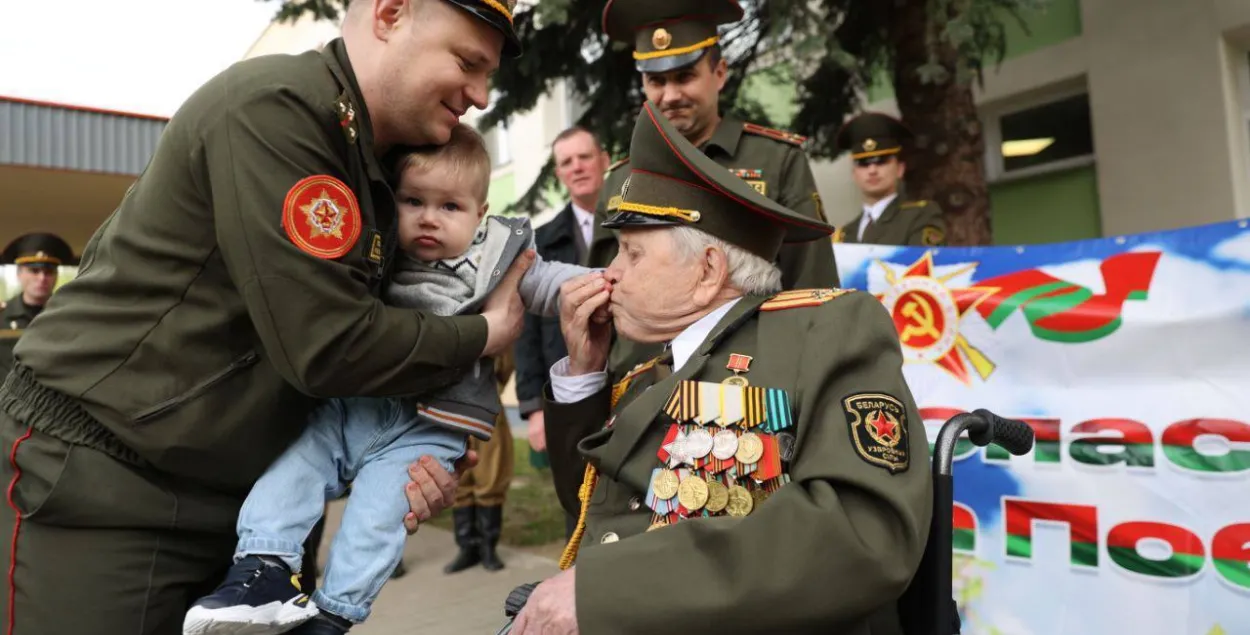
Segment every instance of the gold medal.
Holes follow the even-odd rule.
[[[736,517],[744,517],[750,514],[754,506],[754,500],[751,494],[744,487],[737,485],[732,485],[728,490],[727,510],[730,515]]]
[[[740,463],[747,464],[753,464],[758,462],[762,456],[764,448],[761,440],[758,435],[752,432],[746,432],[738,440],[738,444],[735,456],[736,460]]]
[[[696,476],[690,476],[681,482],[678,491],[678,499],[680,503],[685,509],[693,512],[699,510],[707,503],[709,494],[707,482],[701,478]]]
[[[708,494],[706,505],[707,512],[718,513],[724,510],[728,503],[729,497],[729,490],[723,484],[718,481],[713,480],[707,482]]]
[[[677,474],[671,470],[665,469],[659,472],[654,479],[653,488],[654,494],[661,500],[669,500],[679,492],[679,480]]]

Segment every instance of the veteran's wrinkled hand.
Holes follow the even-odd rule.
[[[569,355],[569,370],[571,375],[582,375],[604,370],[607,360],[611,342],[610,296],[612,285],[602,272],[593,272],[565,282],[561,287],[560,324]]]
[[[574,566],[539,584],[530,595],[524,607],[514,622],[510,635],[575,635],[579,632],[576,615],[575,573],[576,567]]]

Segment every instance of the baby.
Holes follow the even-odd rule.
[[[212,594],[197,601],[185,616],[184,634],[281,633],[305,622],[298,634],[340,634],[367,618],[372,602],[401,559],[406,535],[402,520],[410,509],[403,489],[409,478],[406,468],[422,456],[434,457],[448,472],[466,450],[468,434],[488,440],[501,407],[490,360],[484,358],[457,383],[425,398],[348,398],[328,400],[313,413],[302,436],[276,460],[254,486],[240,511],[235,561],[223,583]],[[483,223],[491,162],[480,135],[461,123],[445,145],[412,151],[398,163],[396,191],[400,250],[384,299],[388,304],[447,316],[477,311],[517,257],[534,244],[528,220],[492,216]],[[310,598],[299,589],[297,580],[303,554],[302,544],[323,513],[326,499],[341,496],[350,482],[351,490],[340,528],[332,543],[322,586]],[[519,293],[529,311],[543,315],[557,315],[559,286],[567,279],[589,272],[584,267],[536,259],[519,284]]]

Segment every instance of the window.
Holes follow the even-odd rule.
[[[496,169],[506,166],[512,162],[509,128],[509,121],[505,120],[498,123],[488,131],[483,133],[483,140],[492,160],[492,168]],[[481,113],[484,115],[490,112],[499,98],[498,92],[492,90],[489,96],[489,106]]]
[[[1049,172],[1092,163],[1095,156],[1088,92],[1081,91],[1047,96],[1041,100],[989,113],[985,129],[987,170],[991,180]]]

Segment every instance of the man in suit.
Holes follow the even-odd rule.
[[[570,355],[555,364],[545,396],[549,450],[563,504],[580,512],[578,527],[561,561],[562,572],[536,586],[514,624],[511,633],[832,633],[894,635],[901,633],[899,600],[920,565],[932,513],[932,483],[924,425],[903,375],[900,345],[891,316],[871,294],[827,288],[783,291],[775,256],[784,241],[827,240],[833,227],[787,209],[762,195],[697,150],[648,101],[633,133],[629,182],[608,226],[619,230],[620,253],[606,270],[570,280],[562,289],[561,324]],[[660,346],[662,354],[620,376],[607,366],[613,327],[622,336]],[[583,456],[587,462],[580,488],[567,485]]]
[[[861,213],[853,220],[840,228],[835,236],[835,242],[937,247],[945,244],[946,227],[941,208],[935,201],[908,198],[900,195],[900,186],[906,171],[906,165],[902,158],[903,144],[912,141],[913,135],[903,123],[888,115],[869,112],[847,120],[839,131],[836,141],[840,150],[851,152],[853,176],[863,200]]]
[[[549,222],[537,228],[535,240],[538,254],[547,261],[578,263],[585,259],[593,236],[595,210],[608,168],[609,159],[595,135],[581,126],[574,126],[560,133],[553,142],[553,155],[557,177],[567,190],[570,198],[564,209]],[[527,314],[521,336],[516,345],[517,393],[520,414],[527,422],[528,437],[532,452],[539,462],[546,462],[545,422],[542,407],[542,388],[548,379],[548,369],[567,354],[558,319]],[[577,517],[570,514],[566,518],[567,532],[570,536]]]

